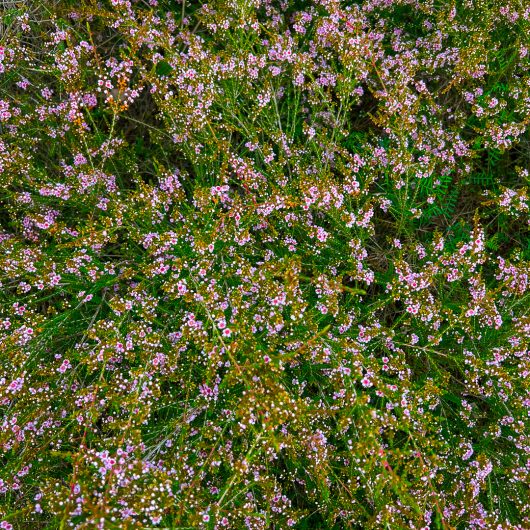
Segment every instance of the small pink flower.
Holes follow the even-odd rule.
[[[364,377],[361,381],[362,386],[366,388],[373,386],[373,384],[371,380],[367,377]]]

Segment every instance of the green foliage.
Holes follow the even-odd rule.
[[[245,1],[21,2],[4,12],[0,66],[0,445],[0,527],[13,528],[384,529],[529,528],[527,482],[529,303],[530,231],[528,18],[520,1],[427,2]]]

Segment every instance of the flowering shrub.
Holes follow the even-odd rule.
[[[0,449],[0,528],[406,529],[529,529],[530,221],[529,213],[530,95],[530,6],[521,1],[319,0],[215,0],[205,3],[171,0],[31,1],[3,2],[0,57]]]

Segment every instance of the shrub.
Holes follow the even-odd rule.
[[[3,2],[0,57],[0,449],[3,465],[0,482],[0,528],[97,528],[502,529],[530,527],[528,471],[530,246],[529,209],[530,8],[518,1],[315,0],[310,2],[263,0],[193,2],[170,0],[77,2]]]

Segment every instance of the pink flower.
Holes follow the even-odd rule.
[[[362,386],[366,388],[372,387],[373,385],[372,381],[366,376],[361,380],[361,382]]]

